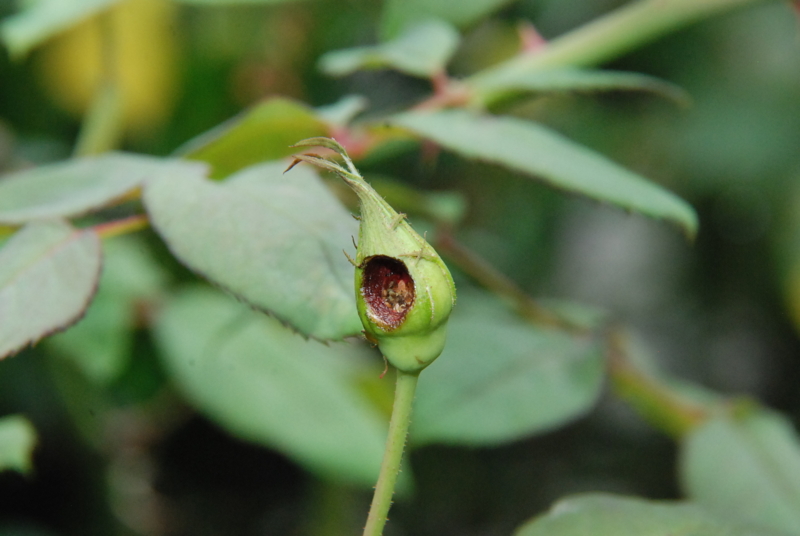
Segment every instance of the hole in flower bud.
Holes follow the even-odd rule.
[[[364,265],[361,292],[367,304],[371,318],[384,329],[391,330],[400,326],[404,320],[408,310],[413,306],[415,295],[414,282],[403,262],[391,257],[378,255],[368,258]]]

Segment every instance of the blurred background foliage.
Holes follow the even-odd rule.
[[[542,122],[678,193],[698,210],[701,228],[693,245],[668,225],[557,192],[506,170],[422,149],[394,151],[359,163],[367,177],[387,177],[421,191],[456,191],[467,208],[457,237],[532,296],[589,303],[628,327],[662,370],[725,395],[747,394],[784,413],[797,426],[800,422],[800,157],[800,37],[796,15],[788,2],[766,2],[694,24],[616,59],[606,67],[658,76],[683,88],[692,100],[686,107],[645,93],[564,93],[504,103],[504,113]],[[0,472],[0,535],[156,535],[355,534],[361,525],[370,489],[336,481],[278,452],[233,438],[178,395],[147,325],[170,289],[196,278],[175,261],[151,231],[107,241],[107,262],[96,305],[79,326],[1,363],[0,370],[0,415],[23,414],[34,424],[39,441],[30,473]],[[430,93],[429,83],[390,71],[363,71],[334,80],[320,72],[318,60],[327,51],[370,44],[396,33],[410,12],[400,0],[284,3],[127,0],[114,5],[110,19],[85,19],[19,58],[0,52],[0,171],[69,158],[105,61],[119,71],[123,150],[167,156],[186,142],[267,97],[281,95],[321,108],[353,93],[367,97],[370,115],[402,110]],[[484,447],[424,444],[412,451],[407,464],[413,474],[393,510],[387,535],[503,535],[565,494],[601,490],[658,499],[679,497],[676,444],[607,390],[589,415],[549,433]],[[454,76],[467,76],[518,52],[528,24],[549,40],[625,3],[617,0],[480,1],[447,7],[464,38],[448,68]],[[381,363],[374,358],[365,377],[342,372],[381,407],[388,408],[389,388],[377,381]],[[109,30],[117,36],[114,50],[100,50],[100,36]],[[114,339],[97,347],[103,358],[91,358],[98,332]],[[134,327],[114,334],[94,324]],[[16,6],[3,1],[0,16],[11,16]],[[460,290],[471,284],[459,273]]]

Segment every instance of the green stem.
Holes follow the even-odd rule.
[[[608,355],[609,375],[615,391],[623,399],[627,401],[652,425],[674,438],[679,439],[708,419],[710,409],[681,395],[675,388],[671,388],[667,382],[643,371],[635,365],[628,354],[628,336],[619,328],[609,332],[608,345]]]
[[[558,328],[573,333],[579,334],[586,331],[586,327],[574,323],[541,306],[513,281],[483,258],[459,242],[447,231],[437,233],[436,249],[457,266],[467,275],[486,289],[499,296],[511,301],[520,315],[538,325],[544,325]]]
[[[74,151],[76,156],[87,156],[99,154],[112,150],[118,147],[121,136],[122,108],[118,88],[112,84],[103,84],[96,93],[88,110],[85,115]]]
[[[490,105],[507,96],[507,91],[482,91],[482,84],[498,77],[512,76],[517,73],[530,72],[541,69],[564,67],[582,67],[603,63],[670,32],[714,14],[763,0],[641,0],[629,4],[553,40],[536,52],[520,55],[489,69],[479,72],[465,82],[477,91],[475,97],[485,105]]]
[[[74,152],[75,156],[86,156],[98,154],[117,148],[122,135],[122,97],[120,92],[119,81],[115,57],[116,38],[111,13],[105,12],[100,17],[101,41],[101,78],[89,108],[85,114]]]
[[[397,377],[394,403],[384,455],[378,479],[363,536],[381,536],[391,504],[394,491],[400,467],[411,415],[412,405],[418,380],[419,372],[409,373],[400,370],[396,370]]]

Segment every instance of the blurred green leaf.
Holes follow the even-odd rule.
[[[573,91],[577,92],[624,91],[644,91],[668,98],[682,105],[689,103],[689,96],[684,90],[673,84],[654,77],[637,73],[605,70],[568,68],[526,72],[522,71],[496,72],[476,80],[472,87],[476,90],[479,98],[487,93],[530,92],[537,93]]]
[[[182,3],[204,6],[235,6],[239,5],[278,4],[296,2],[300,0],[175,0]]]
[[[783,417],[773,412],[759,411],[740,419],[722,418],[713,419],[696,429],[685,438],[682,448],[680,470],[683,487],[689,497],[712,510],[728,517],[738,519],[800,534],[800,441],[791,423]]]
[[[599,201],[615,204],[624,209],[639,212],[648,216],[667,220],[681,227],[687,236],[694,237],[697,229],[697,216],[692,207],[676,195],[588,149],[539,124],[514,118],[479,115],[460,110],[446,110],[435,112],[410,112],[394,116],[390,122],[412,131],[468,158],[473,158],[504,166],[517,171],[534,176],[550,185],[568,192],[579,193]]]
[[[316,112],[319,118],[332,125],[341,126],[345,126],[349,125],[353,118],[366,109],[368,105],[368,101],[365,97],[358,95],[346,95],[335,103],[317,108]]]
[[[117,296],[99,291],[83,318],[75,326],[63,333],[57,334],[47,340],[47,344],[74,362],[87,378],[97,383],[106,384],[117,378],[123,371],[127,363],[132,342],[132,326],[134,319],[134,312],[131,308],[131,304],[122,300]]]
[[[0,418],[0,472],[7,470],[13,470],[23,473],[29,473],[32,467],[32,454],[37,441],[36,432],[32,424],[25,418],[19,415],[13,415]]]
[[[456,444],[489,445],[518,439],[524,436],[554,428],[588,411],[599,396],[604,378],[604,366],[600,345],[590,337],[577,337],[555,330],[538,328],[515,317],[495,301],[462,293],[448,327],[448,343],[441,357],[420,376],[411,437],[416,444],[438,442]]]
[[[329,135],[328,128],[312,109],[298,102],[284,98],[270,98],[213,129],[188,142],[176,151],[178,155],[191,159],[208,162],[213,168],[212,177],[221,178],[253,164],[286,157],[297,151],[291,145],[302,139]]]
[[[76,363],[86,376],[96,382],[107,383],[116,379],[125,369],[130,355],[137,312],[137,306],[157,295],[164,285],[165,275],[149,254],[144,244],[132,236],[120,236],[106,241],[103,246],[104,251],[103,270],[97,295],[81,321],[69,330],[49,338],[47,343]]]
[[[411,187],[407,184],[386,176],[370,175],[367,180],[389,204],[399,211],[413,215],[419,215],[432,221],[454,226],[459,224],[467,214],[467,200],[461,192],[453,191],[422,191]]]
[[[96,157],[71,160],[13,173],[0,178],[0,224],[19,225],[32,220],[76,216],[111,205],[141,185],[145,179],[178,166],[199,170],[204,169],[200,164],[121,153],[112,153]]]
[[[647,501],[643,499],[602,494],[587,494],[563,499],[556,503],[547,514],[536,518],[519,528],[513,536],[724,536],[779,536],[784,533],[758,527],[741,525],[726,519],[715,517],[698,506],[690,503],[658,501]]]
[[[80,319],[94,295],[100,274],[101,264],[101,251],[100,240],[92,230],[78,231],[62,221],[30,223],[9,239],[0,251],[0,358],[10,355],[54,332],[65,328]]]
[[[207,289],[191,289],[176,297],[158,319],[156,333],[166,361],[168,372],[190,400],[206,414],[236,436],[279,450],[307,468],[323,476],[371,486],[378,473],[388,422],[365,396],[359,394],[357,384],[365,371],[377,375],[377,371],[366,358],[363,346],[340,343],[327,345],[307,340],[281,326],[278,321],[251,310],[245,305]]]
[[[309,167],[299,166],[284,176],[286,162],[281,161],[252,166],[220,184],[192,174],[176,175],[165,180],[153,181],[145,188],[144,199],[152,224],[177,258],[196,271],[257,307],[273,314],[302,333],[320,339],[337,339],[359,333],[362,327],[357,315],[353,287],[353,268],[341,251],[352,245],[352,236],[357,235],[357,224]]]
[[[381,23],[381,33],[384,38],[392,38],[404,32],[408,27],[414,23],[431,19],[437,19],[448,22],[460,28],[465,27],[477,22],[485,16],[506,4],[510,3],[510,0],[385,0]]]
[[[9,50],[11,56],[18,58],[24,56],[34,48],[53,36],[88,17],[118,2],[120,0],[29,0],[22,3],[23,8],[17,13],[4,19],[0,24],[0,37]]]
[[[394,40],[377,45],[328,52],[320,58],[320,69],[330,76],[343,76],[359,70],[370,69],[392,68],[409,75],[428,78],[444,70],[447,63],[458,46],[460,36],[452,26],[440,20],[427,20],[408,27],[404,33]]]

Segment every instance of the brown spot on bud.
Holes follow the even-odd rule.
[[[402,261],[391,257],[379,255],[367,258],[364,263],[361,292],[366,302],[370,316],[379,326],[387,330],[397,329],[403,322],[407,313],[414,303],[415,295],[414,282],[410,275],[406,266]]]

